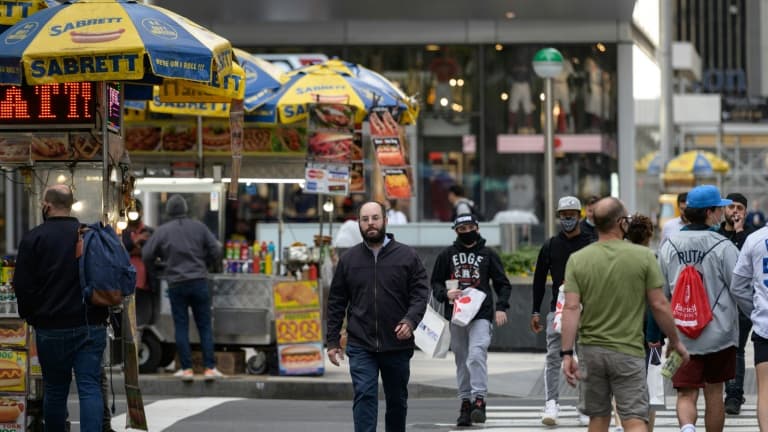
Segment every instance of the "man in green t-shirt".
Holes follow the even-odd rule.
[[[662,290],[663,279],[654,254],[650,249],[624,241],[630,220],[626,210],[618,199],[609,196],[595,203],[594,220],[599,241],[571,255],[566,267],[565,280],[565,303],[562,318],[562,344],[563,370],[571,386],[581,379],[581,410],[590,417],[590,430],[608,431],[611,418],[611,398],[615,396],[617,409],[625,431],[646,430],[649,406],[645,375],[643,320],[646,304],[650,304],[655,319],[670,341],[668,348],[678,352],[687,362],[688,353],[678,337],[668,302]],[[586,373],[581,372],[577,361],[573,357],[573,348],[577,330],[580,343],[579,358]]]

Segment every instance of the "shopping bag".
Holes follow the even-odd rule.
[[[448,321],[428,303],[423,319],[417,326],[414,333],[415,344],[428,356],[432,358],[445,358],[448,352],[450,345],[450,333]]]
[[[486,297],[486,293],[474,288],[467,288],[462,291],[461,296],[455,299],[453,313],[451,322],[462,327],[467,326],[473,319],[481,307]]]
[[[649,396],[649,404],[651,409],[661,410],[666,408],[664,389],[664,380],[661,371],[662,371],[661,350],[659,347],[654,347],[650,349],[647,371],[647,384]]]
[[[555,333],[561,333],[562,325],[562,315],[565,299],[564,286],[562,283],[559,288],[555,311],[553,319],[553,329]]]

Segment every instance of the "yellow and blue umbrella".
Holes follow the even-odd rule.
[[[19,21],[41,10],[60,5],[59,1],[51,0],[0,0],[0,33]]]
[[[288,80],[278,91],[248,116],[250,120],[265,124],[289,124],[305,120],[307,116],[308,104],[315,103],[338,103],[351,105],[356,108],[356,122],[362,122],[370,110],[375,107],[395,107],[400,110],[404,111],[408,109],[404,102],[392,95],[374,87],[353,77],[325,67],[309,71],[298,70],[287,74]]]
[[[728,162],[711,152],[694,150],[683,153],[669,161],[665,170],[665,174],[690,174],[696,176],[710,176],[717,172],[724,173],[730,170],[730,165]]]
[[[244,107],[245,111],[252,111],[264,103],[267,99],[278,91],[287,79],[279,68],[268,61],[240,49],[235,48],[234,53],[238,62],[245,71],[245,92]]]
[[[656,175],[660,174],[662,170],[660,158],[658,150],[648,153],[639,160],[635,162],[635,169],[642,172],[643,171],[650,175]]]
[[[370,86],[373,90],[377,90],[382,93],[387,93],[397,98],[407,106],[408,110],[402,113],[401,123],[411,123],[415,121],[418,116],[419,108],[418,102],[414,98],[407,95],[394,83],[382,75],[375,71],[358,64],[335,58],[321,63],[309,65],[290,73],[310,72],[324,68],[328,68],[348,76],[353,77],[362,82]]]
[[[29,84],[41,84],[85,81],[142,80],[147,76],[182,79],[207,83],[213,81],[216,72],[221,76],[229,74],[232,68],[232,48],[229,41],[173,12],[156,6],[138,3],[134,0],[80,0],[40,11],[18,22],[0,35],[0,84],[20,85],[25,81]]]

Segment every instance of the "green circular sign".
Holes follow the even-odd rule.
[[[533,68],[537,75],[543,78],[553,78],[560,74],[562,70],[563,58],[562,54],[556,48],[545,48],[536,52],[533,58]]]

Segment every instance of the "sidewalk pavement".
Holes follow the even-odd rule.
[[[215,382],[204,382],[202,376],[196,376],[193,383],[185,383],[168,373],[140,375],[139,384],[144,395],[176,396],[192,397],[206,396],[281,399],[330,400],[352,400],[352,386],[348,368],[348,362],[346,358],[338,368],[326,361],[325,375],[316,377],[304,376],[238,375],[226,377]],[[543,370],[545,353],[516,353],[492,352],[488,354],[489,397],[544,398]],[[412,360],[409,393],[409,398],[445,398],[456,397],[456,384],[454,360],[451,352],[445,359],[430,359],[417,349]],[[756,395],[754,370],[751,366],[751,348],[747,353],[747,372],[745,382],[745,395]],[[116,366],[113,376],[113,386],[116,393],[124,394],[122,373]],[[577,392],[561,379],[561,398],[578,397]],[[667,395],[675,394],[667,380]]]

